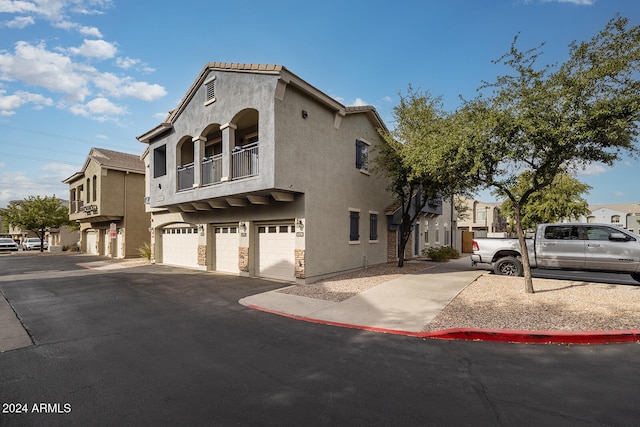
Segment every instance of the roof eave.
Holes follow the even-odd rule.
[[[135,138],[140,142],[148,144],[152,139],[160,135],[169,130],[173,127],[172,123],[167,122],[163,122],[151,130]]]

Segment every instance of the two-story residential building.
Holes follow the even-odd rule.
[[[388,230],[385,210],[393,203],[383,178],[370,170],[377,145],[384,143],[377,130],[386,127],[373,107],[346,107],[280,65],[210,63],[205,66],[175,110],[171,111],[164,122],[137,138],[149,146],[143,155],[147,168],[148,211],[152,212],[152,246],[156,262],[247,276],[308,283],[327,275],[388,261]]]
[[[588,207],[591,212],[589,216],[579,218],[581,222],[610,224],[616,226],[627,229],[632,232],[640,233],[640,203],[631,203],[627,204],[618,204],[596,205]]]
[[[70,192],[69,215],[70,219],[80,222],[81,252],[109,256],[116,258],[140,257],[138,249],[145,243],[149,243],[150,213],[146,212],[144,203],[145,187],[145,168],[144,163],[139,156],[98,148],[92,148],[81,170],[62,182],[69,185]]]

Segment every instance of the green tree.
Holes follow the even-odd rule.
[[[396,127],[391,131],[381,130],[380,133],[386,143],[379,148],[374,159],[375,171],[385,176],[389,182],[389,190],[394,196],[401,212],[401,223],[399,251],[403,254],[415,222],[422,210],[430,200],[449,197],[457,193],[464,193],[465,187],[448,168],[443,165],[439,167],[418,167],[423,165],[430,152],[438,151],[450,136],[449,127],[452,122],[442,108],[441,99],[433,96],[429,93],[416,90],[409,86],[407,95],[400,94],[400,102],[393,110],[393,116]],[[403,266],[404,257],[400,255],[398,263],[399,268]]]
[[[0,210],[0,216],[6,223],[24,230],[29,230],[36,234],[41,240],[41,253],[44,249],[43,239],[48,228],[56,228],[66,225],[72,225],[69,219],[68,212],[68,208],[61,204],[61,200],[53,196],[31,196],[21,201],[16,201],[10,202],[6,208]]]
[[[590,214],[588,203],[582,196],[592,188],[588,185],[583,183],[566,173],[560,173],[554,179],[550,186],[531,194],[527,204],[521,208],[521,225],[523,229],[531,229],[542,223],[558,222],[563,219],[576,218]],[[518,177],[518,181],[513,187],[512,191],[518,196],[531,187],[531,171],[525,171]],[[512,201],[508,198],[501,206],[502,215],[509,218],[514,218],[514,210]],[[500,197],[505,195],[495,192],[496,196]]]
[[[558,174],[579,169],[593,162],[612,165],[624,155],[637,155],[639,151],[635,145],[640,119],[640,83],[637,78],[640,67],[640,27],[628,28],[628,19],[617,16],[608,23],[603,30],[589,41],[570,44],[568,61],[559,65],[537,68],[536,63],[541,53],[539,47],[523,52],[516,47],[518,37],[514,39],[510,51],[496,62],[511,68],[514,73],[498,77],[494,83],[483,85],[476,99],[466,100],[456,113],[461,137],[455,146],[449,147],[450,158],[457,162],[485,188],[492,188],[512,203],[515,226],[521,246],[526,244],[521,222],[524,208],[533,195],[550,186]],[[527,250],[522,252],[526,292],[534,293]],[[518,178],[524,171],[528,171],[529,188],[520,188]]]

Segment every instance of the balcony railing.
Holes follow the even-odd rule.
[[[186,190],[193,188],[194,180],[194,163],[184,165],[180,166],[179,165],[177,170],[178,186],[178,191]]]
[[[84,205],[84,202],[81,200],[74,200],[70,202],[70,213],[77,213],[81,212]]]
[[[222,178],[222,154],[218,154],[210,157],[205,157],[202,161],[202,185],[206,185],[215,184],[221,182]]]
[[[258,143],[256,142],[240,147],[236,147],[232,153],[232,179],[237,179],[257,175],[259,171],[258,168],[259,164],[258,153]]]

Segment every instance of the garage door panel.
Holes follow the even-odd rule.
[[[237,226],[214,226],[215,242],[215,249],[216,271],[232,273],[239,273],[238,260],[239,234]]]
[[[258,275],[262,277],[291,281],[295,278],[295,271],[294,267],[295,259],[295,231],[292,223],[287,225],[267,225],[258,227]]]
[[[97,245],[98,237],[98,233],[94,231],[90,231],[85,234],[86,238],[86,249],[85,249],[87,254],[98,254]]]
[[[191,227],[174,227],[170,228],[166,228],[162,230],[162,263],[164,264],[194,268],[198,268],[198,237],[197,230]]]

